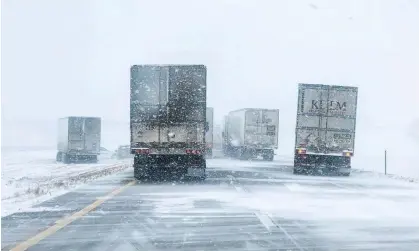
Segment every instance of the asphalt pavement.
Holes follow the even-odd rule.
[[[203,250],[419,250],[419,217],[415,217],[419,211],[419,184],[376,177],[362,173],[355,173],[349,177],[298,176],[292,174],[292,167],[280,161],[270,162],[252,162],[233,160],[208,160],[207,180],[200,182],[161,181],[153,182],[135,181],[131,168],[120,173],[100,179],[68,193],[40,204],[25,212],[16,213],[2,218],[2,250],[47,250],[51,251],[82,250],[192,250],[196,251]]]

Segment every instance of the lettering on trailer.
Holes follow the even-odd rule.
[[[275,132],[276,128],[275,125],[268,125],[266,129],[267,129],[266,135],[271,136],[275,136],[276,133]]]
[[[262,124],[267,124],[272,123],[272,118],[271,118],[264,112],[263,111],[261,118],[261,120],[257,113],[253,114],[255,115],[257,115],[252,118],[252,122],[256,123],[257,124],[261,123]]]
[[[333,140],[335,143],[344,144],[351,144],[353,140],[352,139],[352,135],[350,134],[339,133],[335,133],[334,135],[333,133]]]
[[[334,113],[342,113],[342,114],[347,111],[347,103],[346,101],[342,102],[334,100],[327,101],[325,100],[313,100],[312,99],[310,112],[317,112],[320,110],[326,110],[324,109],[328,108],[329,112]]]

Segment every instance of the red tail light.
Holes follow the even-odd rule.
[[[202,153],[200,150],[188,149],[185,150],[186,154],[198,155]]]
[[[137,149],[136,148],[135,153],[140,154],[150,154],[150,149]]]

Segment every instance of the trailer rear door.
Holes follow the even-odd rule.
[[[341,154],[344,151],[348,150],[353,151],[355,134],[356,112],[357,88],[353,87],[318,85],[309,85],[303,84],[299,88],[296,136],[296,147],[305,147],[309,153]]]
[[[90,153],[99,154],[100,152],[100,146],[101,124],[101,120],[98,118],[85,118],[84,121],[84,146],[86,151]]]
[[[131,69],[131,137],[132,147],[187,147],[193,145],[200,145],[203,149],[205,142],[206,84],[206,70],[205,66],[191,66],[184,65],[180,66],[133,66]]]
[[[279,114],[279,110],[254,109],[250,109],[246,111],[245,118],[245,145],[256,145],[261,147],[270,148],[277,148],[278,144],[278,132]]]

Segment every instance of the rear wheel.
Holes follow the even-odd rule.
[[[237,157],[241,160],[246,160],[253,159],[253,153],[248,149],[243,148],[239,148],[238,151],[239,156]]]
[[[90,157],[91,164],[92,163],[97,163],[98,161],[98,156],[96,155],[94,155]]]
[[[145,180],[148,178],[149,174],[147,170],[148,159],[146,156],[142,155],[134,155],[134,166],[133,164],[134,170],[134,178],[138,179],[139,180]]]
[[[274,157],[274,155],[272,154],[268,154],[270,155],[265,155],[263,156],[263,160],[268,161],[273,161]]]
[[[62,160],[62,153],[61,152],[57,152],[56,159],[57,162],[61,162]]]
[[[69,159],[70,156],[68,154],[64,153],[62,153],[61,158],[63,163],[65,164],[69,164],[69,163],[70,157]]]
[[[212,149],[206,149],[206,158],[210,159],[213,158]]]

